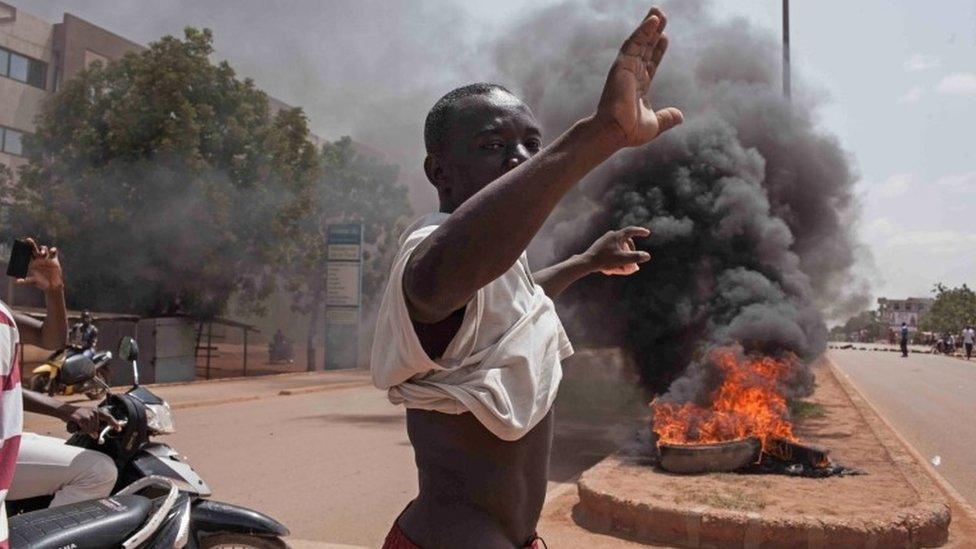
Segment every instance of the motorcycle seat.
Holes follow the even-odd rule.
[[[9,540],[11,549],[57,549],[68,547],[79,549],[117,547],[143,524],[153,509],[152,501],[146,497],[135,495],[123,495],[83,502],[21,514],[9,519]]]

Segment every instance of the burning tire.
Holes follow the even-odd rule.
[[[744,439],[727,442],[704,444],[662,444],[658,446],[659,458],[659,464],[661,468],[669,472],[681,474],[693,474],[715,472],[729,472],[741,469],[757,461],[760,454],[761,443],[756,437],[751,437]]]

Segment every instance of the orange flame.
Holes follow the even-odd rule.
[[[784,360],[771,357],[742,357],[739,347],[721,347],[710,352],[708,359],[720,369],[724,376],[722,384],[711,396],[711,406],[707,408],[690,402],[682,404],[652,402],[653,416],[653,429],[659,437],[658,444],[696,444],[732,441],[752,436],[759,438],[765,449],[768,438],[775,437],[796,441],[788,414],[787,400],[778,389],[778,382],[787,374],[789,363],[797,358],[791,355]]]

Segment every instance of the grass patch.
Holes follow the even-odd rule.
[[[713,508],[742,511],[760,511],[764,509],[767,503],[761,496],[749,493],[744,490],[735,488],[730,488],[721,492],[710,492],[704,493],[698,492],[686,493],[683,497],[679,497],[679,502],[689,502],[706,505]]]
[[[798,420],[807,419],[821,418],[826,415],[826,411],[822,405],[803,400],[795,400],[790,403],[790,409],[791,417]]]
[[[733,510],[750,511],[759,511],[765,508],[766,502],[760,498],[751,495],[739,490],[732,490],[728,493],[717,493],[705,498],[704,503],[713,507]]]

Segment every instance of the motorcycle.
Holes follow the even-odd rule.
[[[111,356],[111,352],[94,353],[77,346],[70,345],[49,356],[45,362],[35,368],[29,381],[30,389],[39,392],[46,393],[50,396],[57,394],[71,395],[77,392],[82,392],[91,400],[103,399],[106,394],[109,364]],[[88,354],[92,361],[96,364],[96,368],[91,377],[68,383],[61,374],[66,360],[80,354]]]
[[[119,344],[119,356],[133,366],[134,386],[124,393],[110,393],[99,406],[117,419],[121,427],[117,432],[106,425],[97,438],[77,432],[77,426],[69,424],[69,431],[74,432],[66,444],[103,452],[113,459],[119,471],[117,484],[109,498],[46,509],[52,496],[7,502],[11,548],[43,549],[115,547],[150,549],[169,547],[209,549],[224,547],[264,549],[282,549],[287,547],[282,538],[290,534],[285,526],[260,512],[209,499],[212,490],[175,449],[166,444],[151,441],[151,437],[176,432],[169,404],[139,384],[136,342],[130,337],[124,337]],[[90,374],[97,366],[85,354],[67,358],[61,372],[71,380]]]
[[[289,341],[284,341],[279,343],[273,342],[268,343],[269,364],[286,363],[294,363],[294,351],[292,343]]]

